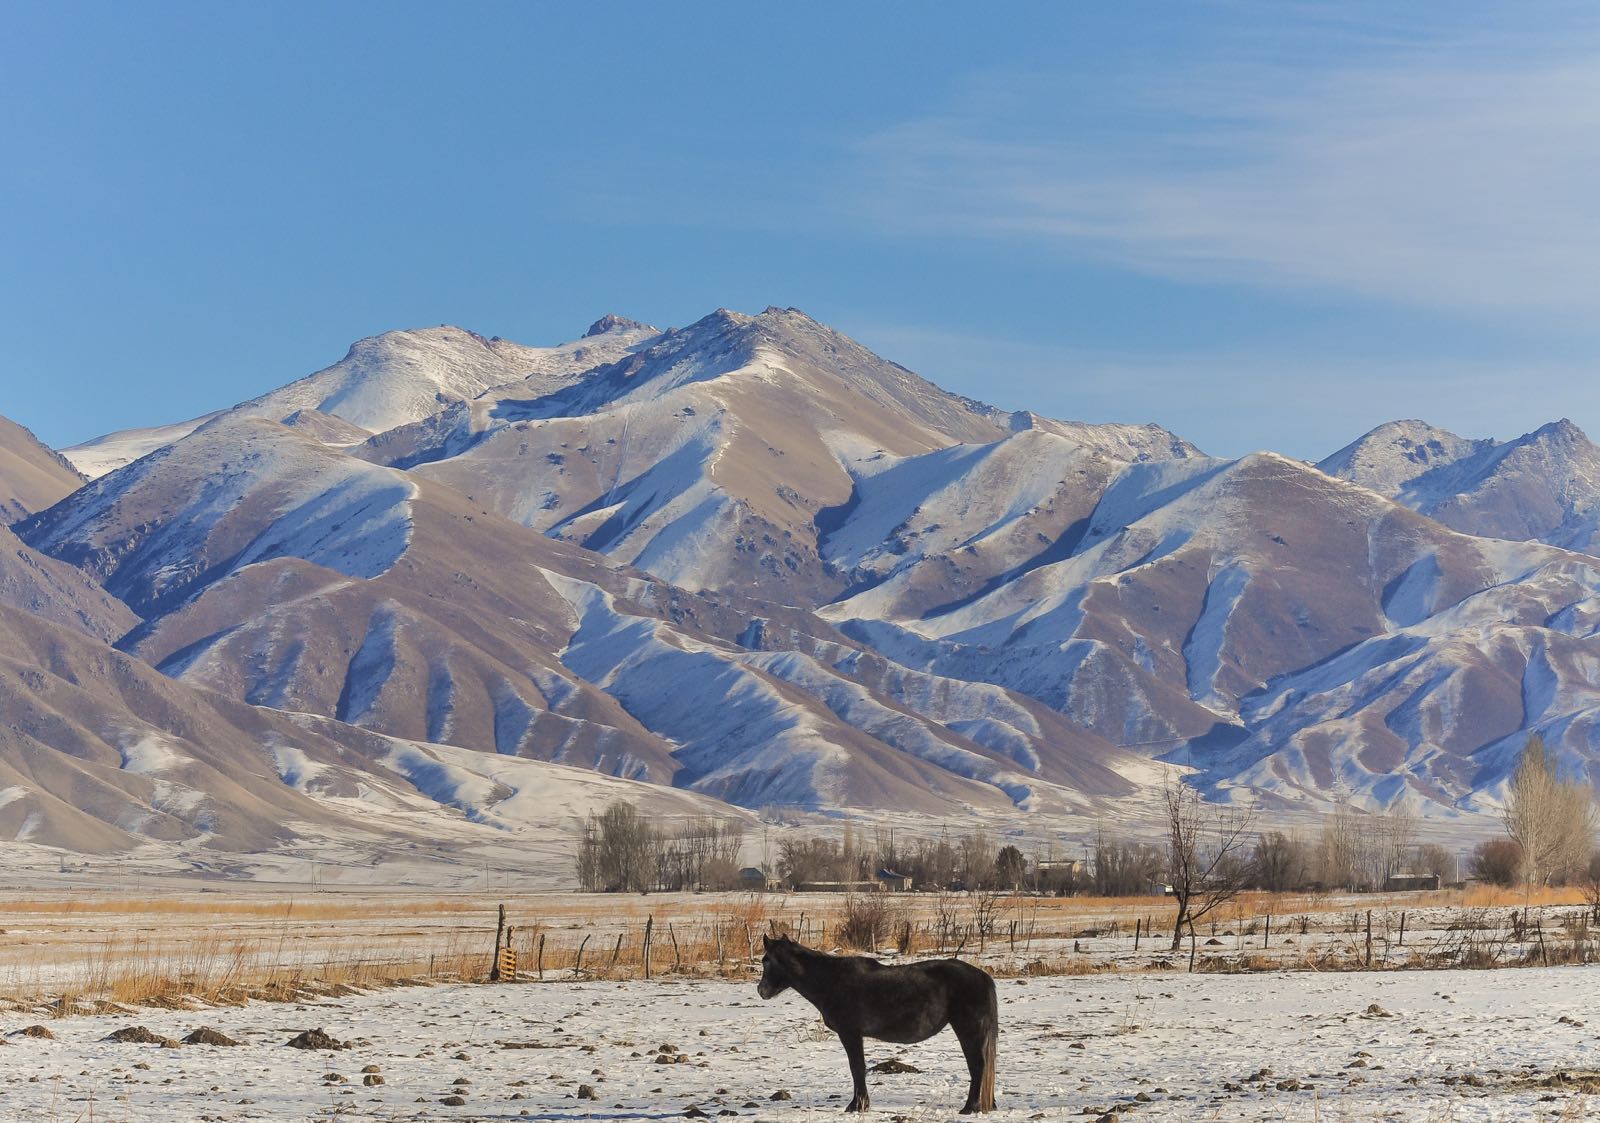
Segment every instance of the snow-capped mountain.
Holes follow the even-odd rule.
[[[340,363],[212,417],[140,438],[147,452],[17,522],[17,555],[114,614],[92,622],[69,596],[64,618],[198,695],[281,716],[339,746],[351,785],[366,770],[460,816],[486,817],[511,770],[569,765],[726,804],[1026,821],[1141,807],[1164,764],[1181,765],[1217,799],[1246,788],[1278,808],[1317,807],[1336,789],[1373,809],[1400,801],[1445,816],[1490,811],[1525,737],[1539,730],[1569,768],[1600,769],[1600,563],[1595,548],[1597,450],[1565,421],[1510,442],[1470,441],[1415,421],[1387,424],[1315,467],[1268,452],[1219,460],[1157,425],[1095,425],[1006,412],[945,392],[796,310],[771,308],[755,317],[722,310],[673,331],[606,316],[575,343],[537,349],[448,328],[389,333],[356,344]],[[543,780],[522,772],[514,807],[536,807]]]
[[[796,310],[771,308],[754,317],[721,310],[551,394],[533,398],[505,397],[503,388],[421,423],[376,437],[361,454],[451,486],[517,522],[606,554],[687,589],[746,589],[778,601],[816,605],[836,597],[851,581],[824,557],[819,541],[831,511],[850,504],[858,478],[890,459],[1005,439],[1014,426],[1036,432],[1038,422],[947,393]],[[1110,447],[1141,445],[1139,455],[1186,454],[1187,445],[1160,430],[1082,426],[1079,431]]]
[[[231,416],[91,485],[21,528],[34,543],[97,574],[147,617],[121,644],[173,677],[253,703],[326,716],[407,739],[579,764],[632,778],[669,782],[752,806],[777,803],[813,808],[892,806],[948,815],[973,807],[1064,806],[1128,786],[1098,759],[1118,757],[1110,746],[1007,691],[906,674],[896,686],[931,696],[918,710],[866,683],[854,668],[868,653],[807,614],[753,606],[737,611],[612,566],[596,555],[503,519],[431,481],[353,459],[274,422]],[[762,654],[752,652],[761,620],[772,620]]]
[[[660,333],[654,328],[610,314],[595,323],[581,339],[552,347],[530,347],[451,326],[388,332],[356,342],[338,363],[226,410],[170,425],[111,433],[65,450],[65,457],[92,479],[166,446],[225,414],[314,425],[317,437],[336,447],[358,443],[373,434],[426,418],[450,403],[471,399],[496,386],[516,382],[523,392],[545,393],[558,389],[586,370],[616,360]]]
[[[1510,441],[1467,440],[1420,422],[1396,422],[1380,427],[1318,465],[1326,472],[1367,486],[1445,524],[1466,533],[1519,540],[1533,539],[1588,553],[1600,553],[1600,451],[1577,426],[1564,418]]]

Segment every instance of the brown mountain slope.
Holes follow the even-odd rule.
[[[59,624],[71,626],[105,642],[112,642],[138,623],[138,617],[125,605],[113,597],[77,568],[33,549],[17,538],[8,528],[0,526],[0,602]]]
[[[64,459],[39,441],[28,429],[0,415],[0,523],[11,523],[50,506],[82,485],[85,478]]]

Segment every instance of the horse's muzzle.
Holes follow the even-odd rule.
[[[758,996],[763,999],[769,999],[775,996],[780,989],[770,984],[767,980],[763,979],[758,984]]]

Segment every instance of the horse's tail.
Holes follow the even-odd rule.
[[[995,1109],[995,1088],[997,1063],[998,1005],[996,988],[993,979],[989,977],[987,989],[987,1005],[982,1052],[982,1063],[983,1069],[978,1110],[986,1112]]]

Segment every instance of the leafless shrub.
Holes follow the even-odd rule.
[[[888,893],[860,893],[850,895],[845,902],[843,916],[836,928],[837,936],[842,945],[861,950],[875,950],[887,943],[898,918]]]

